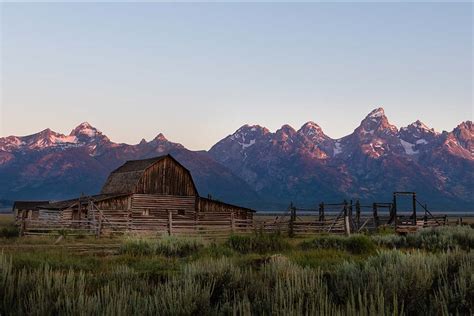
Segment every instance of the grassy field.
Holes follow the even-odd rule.
[[[47,237],[21,238],[13,237],[14,228],[11,216],[0,216],[0,262],[0,315],[148,315],[155,314],[164,315],[269,314],[284,315],[314,314],[343,315],[415,315],[451,314],[472,315],[474,310],[474,230],[469,226],[448,227],[435,230],[427,230],[405,237],[384,231],[371,235],[354,235],[350,237],[324,236],[291,239],[277,235],[264,235],[232,236],[225,240],[213,241],[170,237],[158,240],[123,237],[96,239],[92,237]]]

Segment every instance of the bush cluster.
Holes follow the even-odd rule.
[[[120,248],[120,253],[124,254],[128,254],[136,256],[141,255],[161,255],[171,257],[183,257],[191,255],[198,252],[204,245],[201,240],[193,238],[174,237],[165,237],[158,239],[146,239],[130,238],[123,243]]]
[[[370,253],[375,251],[376,247],[375,243],[368,236],[362,235],[352,235],[348,237],[343,236],[329,235],[317,237],[311,240],[302,242],[300,246],[303,250],[316,249],[335,249],[348,251],[355,254],[363,254]]]
[[[19,236],[19,230],[16,226],[10,225],[12,226],[7,226],[0,229],[0,238],[14,238]]]
[[[234,235],[229,237],[226,242],[226,246],[240,253],[252,253],[250,252],[261,253],[276,252],[284,250],[289,248],[288,242],[279,234],[273,234],[255,233],[251,235]]]
[[[372,240],[378,245],[390,248],[409,248],[424,249],[432,251],[439,251],[453,249],[457,247],[466,250],[474,249],[474,230],[468,226],[456,226],[452,227],[446,226],[445,227],[431,228],[421,230],[413,234],[410,234],[406,236],[394,235],[377,235],[372,237]]]
[[[472,295],[474,291],[474,280],[472,276],[474,265],[474,254],[459,251],[437,254],[418,252],[403,253],[397,250],[381,251],[362,263],[341,262],[334,271],[324,272],[319,269],[303,268],[278,255],[258,269],[236,265],[231,258],[203,259],[184,265],[178,274],[171,275],[159,282],[137,274],[133,269],[123,266],[117,266],[105,273],[53,270],[47,265],[31,269],[15,269],[7,255],[0,255],[0,314],[5,315],[179,315],[251,314],[264,315],[388,315],[415,314],[419,315],[472,314],[474,310]]]

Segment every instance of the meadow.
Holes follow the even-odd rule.
[[[277,234],[253,234],[212,241],[208,240],[170,237],[156,239],[127,236],[97,239],[84,236],[62,236],[17,238],[11,217],[0,216],[0,315],[193,315],[396,315],[472,315],[474,311],[474,229],[470,226],[455,226],[423,230],[409,236],[398,236],[388,229],[369,235],[336,236],[324,235],[302,238],[291,238]]]

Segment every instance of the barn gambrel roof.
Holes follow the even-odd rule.
[[[185,170],[190,176],[195,192],[198,192],[193,180],[190,172],[175,159],[171,155],[167,155],[159,156],[147,159],[135,160],[131,160],[126,162],[121,166],[112,172],[109,176],[101,191],[101,194],[133,194],[139,181],[147,169],[164,159],[169,158]]]

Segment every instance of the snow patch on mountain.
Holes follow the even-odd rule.
[[[249,143],[244,143],[238,142],[240,146],[241,145],[242,146],[242,150],[244,150],[249,147],[250,147],[255,144],[256,140],[255,139],[251,139]]]
[[[335,156],[341,153],[342,153],[342,149],[340,141],[339,140],[334,143],[333,156]]]
[[[406,154],[410,155],[414,155],[419,153],[418,151],[414,150],[415,144],[410,143],[401,139],[400,138],[401,145],[402,145],[404,149]]]

